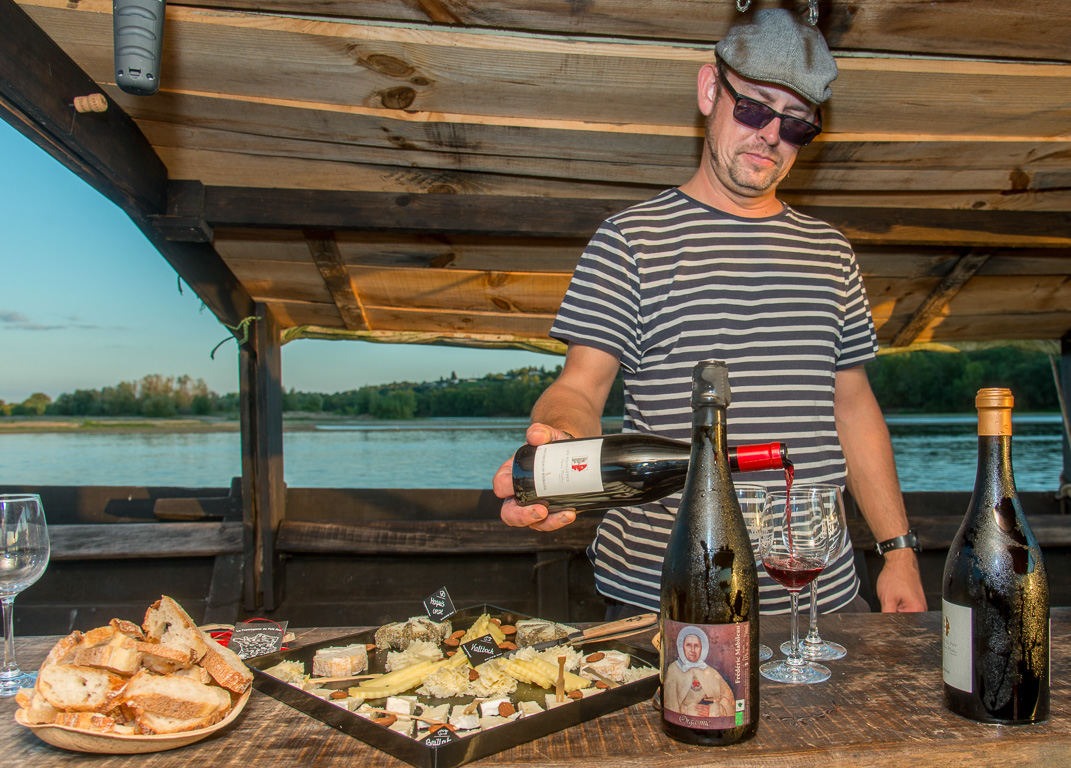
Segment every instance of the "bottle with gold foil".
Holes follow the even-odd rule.
[[[1007,388],[980,389],[975,400],[978,411],[978,464],[975,488],[967,512],[950,548],[943,575],[942,604],[943,679],[946,706],[955,713],[977,721],[1007,725],[1037,723],[1049,717],[1049,663],[1050,641],[1048,582],[1041,550],[1027,523],[1015,487],[1012,469],[1011,430],[1012,393]]]

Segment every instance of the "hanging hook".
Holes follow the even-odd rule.
[[[750,5],[751,0],[736,0],[736,6],[738,11],[742,13],[747,11]]]
[[[815,26],[817,23],[819,14],[818,11],[818,0],[809,0],[809,8],[807,21],[811,26]]]

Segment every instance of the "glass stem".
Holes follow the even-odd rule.
[[[4,662],[0,672],[0,681],[15,678],[21,674],[15,658],[13,622],[13,607],[14,597],[1,597],[0,602],[2,608],[4,624]]]
[[[816,580],[811,582],[810,589],[810,608],[809,631],[804,641],[805,645],[818,645],[822,643],[817,624],[818,619],[817,598],[817,585]]]
[[[798,608],[799,594],[800,590],[790,590],[791,604],[791,643],[790,652],[786,661],[787,664],[798,667],[804,665],[804,661],[799,649],[798,616]]]

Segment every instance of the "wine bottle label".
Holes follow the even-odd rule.
[[[545,497],[586,493],[598,493],[603,491],[601,464],[602,439],[597,439],[555,442],[536,447],[533,472],[537,497]]]
[[[726,729],[748,724],[750,689],[750,622],[714,625],[682,623],[666,619],[663,623],[662,653],[663,711],[665,720],[684,727],[699,729]]]
[[[942,600],[943,619],[942,624],[942,636],[943,680],[947,685],[968,693],[972,692],[973,671],[972,666],[972,608]]]

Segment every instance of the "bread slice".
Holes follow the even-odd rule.
[[[156,643],[187,653],[190,663],[196,663],[202,659],[210,641],[177,602],[167,596],[163,596],[152,605],[146,613],[142,627],[149,642]]]
[[[104,669],[66,664],[51,664],[42,667],[38,676],[37,689],[47,702],[57,709],[76,712],[92,712],[105,713],[114,708],[126,684],[126,679]]]
[[[60,712],[54,719],[53,724],[85,730],[104,732],[111,732],[115,730],[117,724],[114,718],[104,714],[89,712]]]
[[[188,668],[192,666],[188,650],[183,650],[155,643],[134,641],[134,650],[140,654],[142,666],[158,674],[171,674],[179,670]]]
[[[59,711],[46,700],[37,690],[30,688],[19,689],[16,695],[16,703],[22,708],[25,721],[30,724],[42,724],[51,723],[55,721]]]
[[[222,646],[200,630],[184,610],[171,598],[164,596],[147,610],[143,625],[147,638],[180,649],[188,640],[191,648],[203,650],[193,660],[199,662],[218,684],[236,693],[243,693],[252,683],[252,674],[236,653]],[[193,642],[193,634],[200,638],[200,643]]]
[[[218,712],[203,718],[184,719],[171,717],[145,711],[138,713],[137,722],[143,734],[169,734],[206,728],[216,724],[226,717],[226,711]]]
[[[189,678],[206,685],[212,684],[213,680],[210,674],[201,665],[197,665],[184,669],[179,669],[172,673],[174,676]]]
[[[134,674],[141,668],[142,656],[135,650],[124,648],[117,645],[106,644],[92,647],[80,647],[75,650],[71,663],[80,666],[93,667],[107,670],[120,675],[129,676]]]
[[[44,661],[42,667],[54,664],[64,663],[83,642],[84,636],[81,632],[75,631],[56,642]]]
[[[171,676],[159,676],[144,670],[133,677],[127,685],[122,697],[122,702],[139,713],[146,712],[183,720],[200,720],[221,711],[228,711],[231,704],[230,692],[216,686],[206,685],[190,678]]]

